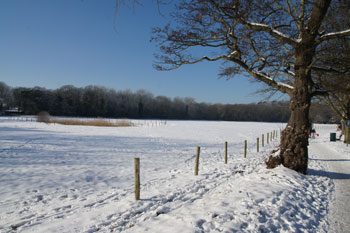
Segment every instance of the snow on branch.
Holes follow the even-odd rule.
[[[277,82],[277,85],[283,87],[287,88],[288,89],[293,90],[294,88],[294,87],[288,84],[281,82]]]
[[[336,38],[341,38],[346,36],[350,36],[350,29],[349,29],[342,31],[338,32],[334,32],[325,34],[320,37],[318,41],[318,44],[324,41]]]
[[[283,43],[289,44],[293,46],[295,46],[300,42],[299,38],[298,40],[293,38],[265,24],[257,23],[245,22],[244,24],[248,26],[251,29],[257,31],[264,31],[268,33]]]
[[[287,93],[287,94],[291,95],[291,93],[294,88],[294,87],[288,84],[281,82],[277,82],[266,74],[260,71],[248,71],[251,75],[260,81],[261,81],[272,87],[277,89],[283,93]]]

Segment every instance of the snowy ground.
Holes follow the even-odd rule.
[[[329,209],[334,196],[334,183],[328,176],[320,176],[318,172],[325,169],[326,164],[314,157],[318,154],[310,153],[310,175],[305,176],[281,167],[271,170],[265,169],[264,160],[267,155],[278,143],[276,139],[256,153],[256,138],[271,131],[280,129],[284,126],[279,123],[261,123],[186,121],[169,121],[165,124],[141,124],[137,127],[123,128],[114,128],[53,125],[0,118],[0,232],[183,232],[327,232],[329,228]],[[133,157],[141,157],[141,201],[134,201],[133,185]],[[322,140],[326,143],[329,138],[329,132],[334,131],[335,126],[321,126],[318,131],[320,135],[314,142]],[[197,145],[201,147],[199,175],[194,177],[195,152]],[[229,164],[224,164],[224,141],[228,141]],[[248,158],[243,158],[243,140],[248,140]]]

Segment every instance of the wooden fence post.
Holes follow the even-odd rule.
[[[269,144],[269,133],[267,133],[267,144]]]
[[[195,163],[195,176],[199,175],[198,174],[199,162],[200,148],[201,147],[197,147],[197,151]]]
[[[228,152],[228,147],[227,149],[228,145],[227,140],[225,143],[225,164],[227,164],[227,160],[228,160],[227,156]]]
[[[244,143],[244,158],[246,158],[247,152],[247,140],[245,140]]]
[[[257,152],[259,152],[259,136],[257,139]]]
[[[273,139],[272,132],[270,134],[270,141],[272,142]]]
[[[264,134],[262,134],[262,147],[264,147]]]
[[[135,200],[140,200],[140,159],[138,158],[134,158],[134,163],[135,179]]]

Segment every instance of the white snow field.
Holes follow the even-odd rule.
[[[186,121],[169,121],[165,124],[140,124],[136,127],[116,128],[84,126],[67,126],[15,120],[7,118],[0,118],[0,232],[159,232],[163,233],[182,232],[328,232],[330,225],[330,208],[334,199],[335,185],[331,178],[319,173],[328,167],[323,160],[317,159],[317,153],[310,153],[310,175],[302,175],[281,166],[275,169],[265,169],[264,160],[270,151],[280,142],[276,139],[266,146],[266,133],[283,128],[284,124],[276,123]],[[133,161],[134,157],[139,157],[141,162],[141,201],[134,201],[134,168]],[[335,130],[335,126],[327,125],[318,130],[319,136],[314,142],[322,141],[327,146],[330,132]],[[194,177],[195,154],[197,145],[201,147],[199,175]],[[260,152],[256,153],[256,139],[265,133],[265,147],[260,147]],[[228,164],[224,164],[224,141],[228,141]],[[244,140],[248,140],[248,149],[247,158],[243,158]]]

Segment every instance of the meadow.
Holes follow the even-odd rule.
[[[327,232],[329,205],[335,185],[326,177],[311,175],[305,176],[282,167],[270,170],[265,168],[264,161],[268,155],[279,143],[278,137],[260,148],[260,152],[256,152],[256,139],[264,134],[266,139],[267,134],[275,130],[280,131],[285,125],[281,123],[233,122],[215,121],[165,121],[143,121],[131,120],[133,127],[100,127],[76,125],[51,124],[7,118],[0,118],[0,212],[0,232],[9,232],[16,230],[23,232],[164,232]],[[134,166],[133,162],[135,157],[141,158],[141,201],[134,201]],[[197,146],[201,148],[198,176],[194,176],[195,155]],[[316,160],[311,160],[309,166],[315,170],[323,170],[322,163]],[[228,164],[224,163],[224,141],[228,141]],[[320,138],[328,133],[335,126],[330,125],[320,132]],[[247,157],[244,159],[244,140],[248,140]]]

